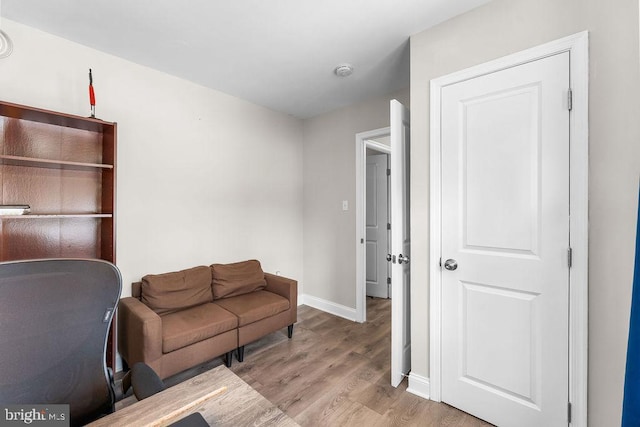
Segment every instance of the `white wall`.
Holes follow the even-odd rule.
[[[632,277],[638,186],[640,171],[640,86],[638,34],[638,0],[617,0],[613,2],[598,0],[495,0],[489,4],[411,37],[412,171],[411,182],[412,252],[412,372],[428,378],[428,311],[423,309],[428,303],[429,149],[429,83],[431,79],[584,30],[590,32],[590,80],[589,125],[590,139],[589,314],[589,424],[593,426],[614,426],[620,423]]]
[[[409,107],[409,91],[406,89],[390,95],[373,99],[308,119],[304,121],[304,270],[305,294],[355,311],[356,301],[356,265],[355,252],[356,230],[355,203],[355,137],[357,133],[389,126],[389,101],[395,98]],[[342,211],[342,200],[348,200],[349,211]]]
[[[10,57],[0,60],[0,99],[12,102],[81,115],[88,115],[88,68],[93,69],[97,103],[97,117],[118,123],[117,223],[117,263],[123,274],[123,296],[130,295],[130,283],[149,273],[160,273],[193,266],[255,258],[262,261],[264,269],[297,279],[302,283],[302,121],[239,99],[97,51],[3,18],[3,29],[14,41],[14,51]]]

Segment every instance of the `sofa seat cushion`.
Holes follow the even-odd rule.
[[[175,272],[153,275],[147,275],[142,278],[141,293],[141,301],[157,313],[161,315],[212,301],[213,297],[211,286],[212,277],[210,268],[202,266],[192,268]]]
[[[234,297],[226,298],[214,301],[214,303],[222,307],[237,316],[239,321],[238,327],[250,324],[268,317],[273,316],[289,309],[289,302],[286,298],[268,291],[261,290]]]
[[[168,314],[161,317],[162,321],[162,350],[165,354],[215,336],[233,329],[237,328],[238,322],[237,317],[223,308],[212,303],[207,303],[201,305]]]

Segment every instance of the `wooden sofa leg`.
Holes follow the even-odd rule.
[[[231,367],[232,365],[233,354],[233,350],[228,352],[227,351],[225,358],[225,363],[226,367]]]
[[[244,356],[244,346],[242,346],[237,348],[237,358],[239,362],[243,362]]]
[[[290,325],[288,325],[288,338],[291,339],[293,334],[293,327],[294,325],[292,324]]]

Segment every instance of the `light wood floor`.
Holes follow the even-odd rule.
[[[367,298],[367,323],[361,324],[337,317],[307,306],[298,307],[298,322],[295,326],[293,338],[289,341],[285,330],[272,334],[246,347],[243,364],[234,359],[231,370],[302,426],[444,426],[475,427],[490,425],[470,415],[444,404],[423,399],[406,391],[407,383],[406,378],[396,390],[390,384],[390,300]],[[221,363],[220,359],[178,375],[165,381],[169,385],[183,380]]]

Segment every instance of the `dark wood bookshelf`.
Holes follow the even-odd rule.
[[[0,261],[49,258],[95,258],[115,263],[115,196],[117,124],[93,118],[83,117],[0,101],[0,205],[30,205],[30,213],[23,215],[0,215]],[[115,369],[116,326],[112,323],[107,350],[107,364]]]

